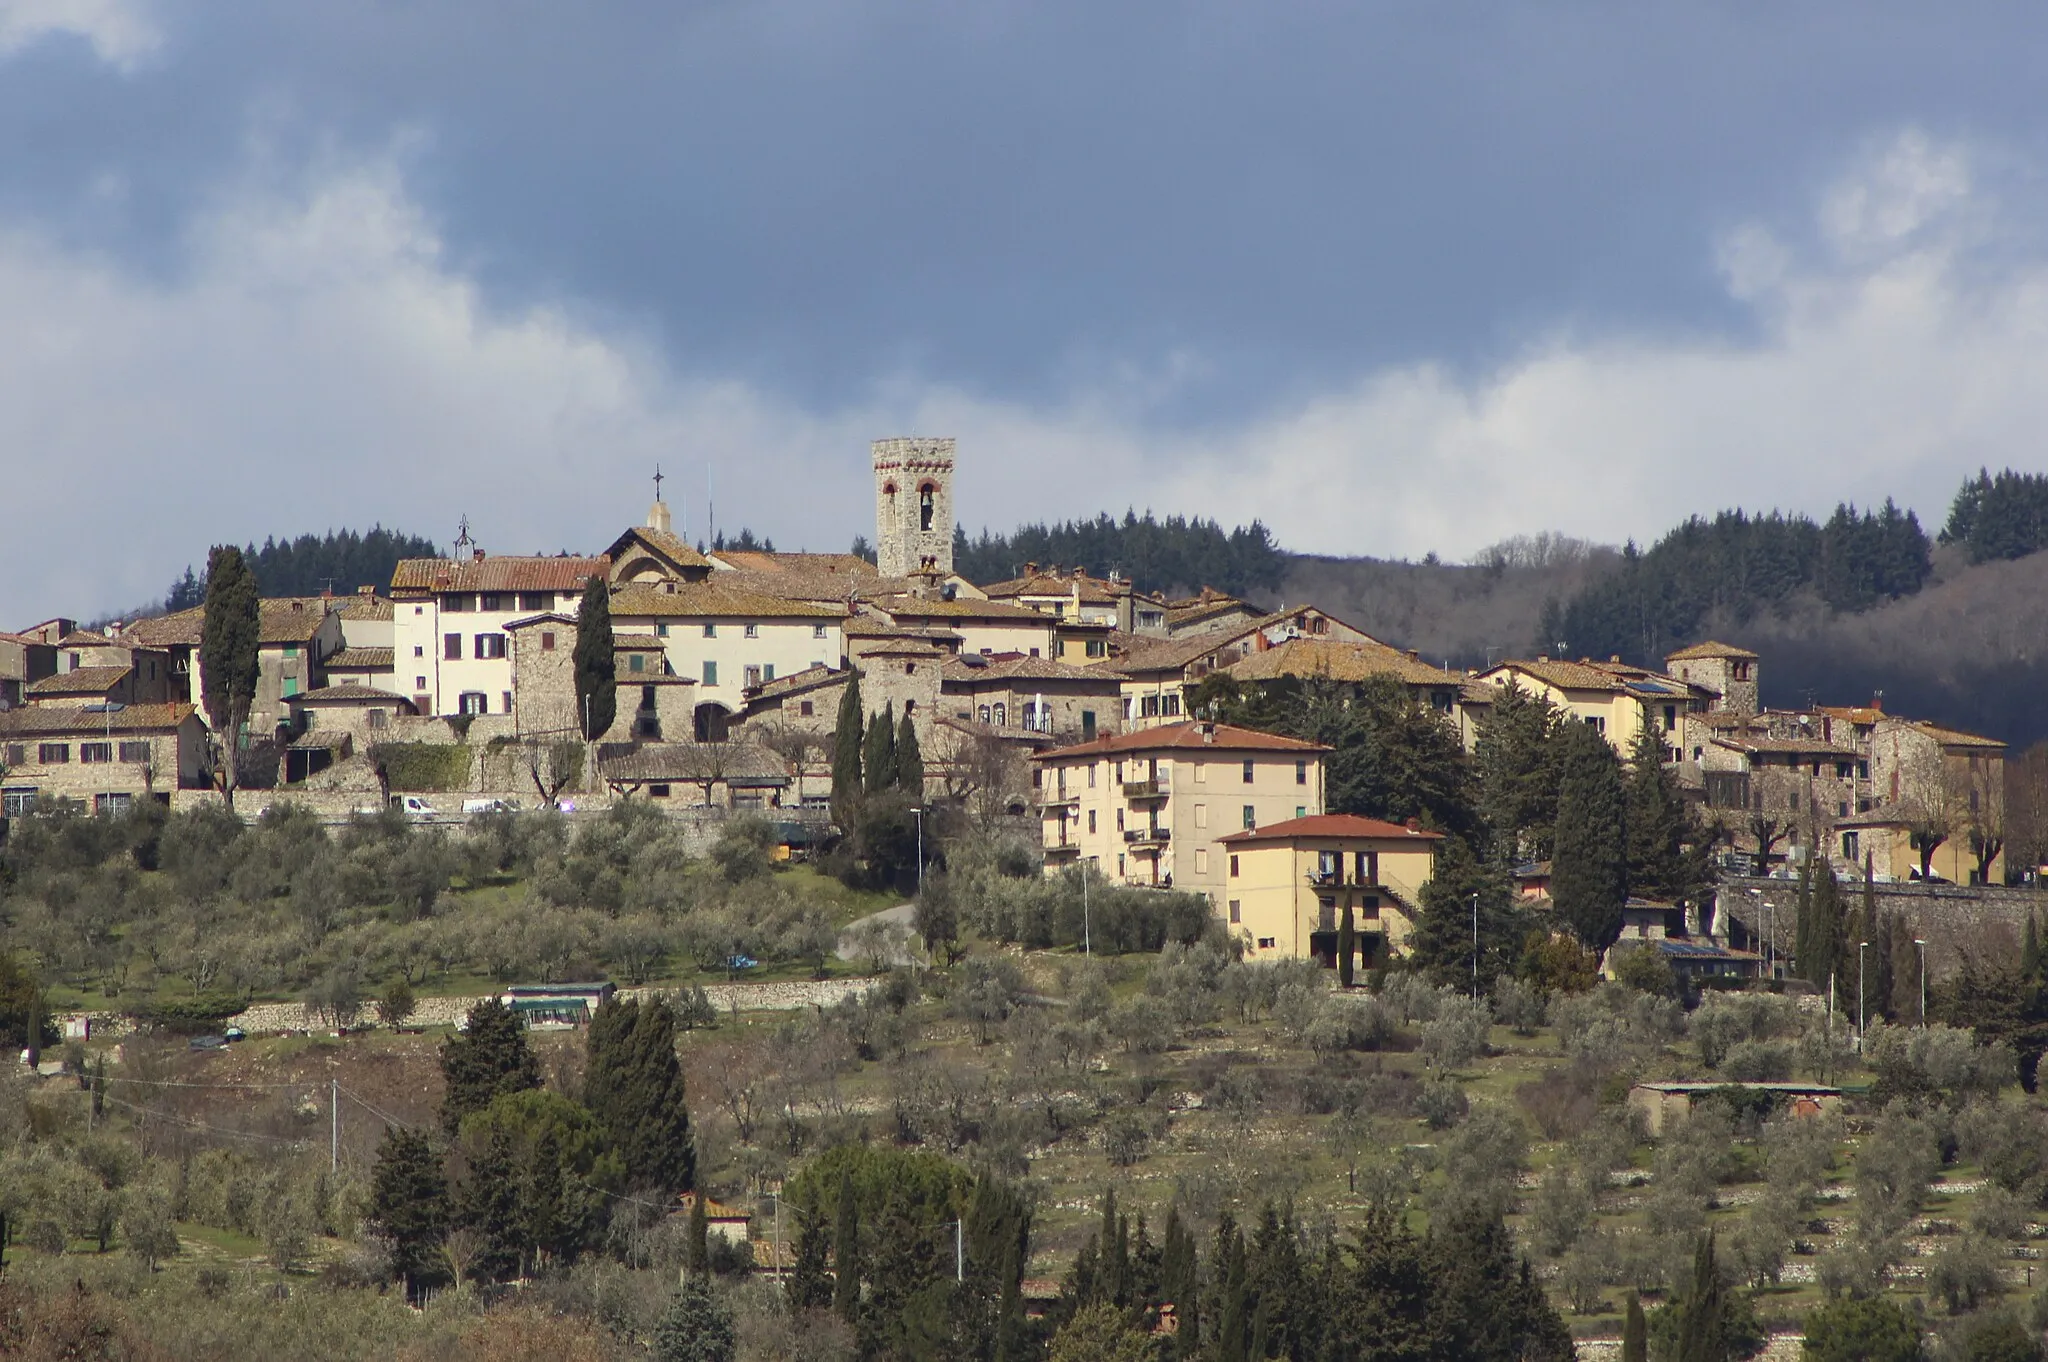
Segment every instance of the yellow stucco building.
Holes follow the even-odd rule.
[[[1225,860],[1225,913],[1232,932],[1246,939],[1250,957],[1317,958],[1335,967],[1345,908],[1351,908],[1361,966],[1368,969],[1404,949],[1416,917],[1420,891],[1433,873],[1434,853],[1442,834],[1354,815],[1336,814],[1303,817],[1232,833],[1218,840]]]

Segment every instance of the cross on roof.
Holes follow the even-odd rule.
[[[660,487],[664,477],[660,470],[658,463],[653,478],[655,490],[655,497],[656,501],[661,501],[661,496]]]

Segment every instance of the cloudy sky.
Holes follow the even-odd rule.
[[[709,482],[721,526],[769,532],[782,547],[841,548],[868,523],[867,440],[895,432],[958,436],[961,516],[970,528],[1128,507],[1265,521],[1295,549],[1459,558],[1506,534],[1547,529],[1617,541],[1726,504],[1816,510],[1893,495],[1938,523],[1959,478],[1982,463],[2040,469],[2048,413],[2048,105],[2039,98],[2048,16],[2037,4],[1661,5],[1574,0],[1552,5],[755,0],[748,3],[0,0],[0,628],[142,602],[213,542],[379,522],[448,540],[463,515],[492,551],[593,550],[643,513],[657,460],[694,535]]]

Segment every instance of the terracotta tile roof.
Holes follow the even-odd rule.
[[[1196,661],[1214,656],[1219,666],[1234,663],[1250,651],[1239,646],[1252,630],[1247,629],[1241,632],[1219,631],[1177,640],[1145,639],[1129,648],[1116,662],[1118,669],[1131,674],[1146,672],[1183,672]]]
[[[1854,749],[1840,747],[1818,739],[1789,737],[1774,737],[1760,734],[1717,736],[1712,741],[1717,745],[1740,751],[1761,753],[1800,754],[1843,760],[1858,760],[1862,755]]]
[[[589,576],[605,576],[611,560],[603,555],[593,558],[565,556],[506,556],[467,560],[415,559],[399,561],[393,573],[391,588],[394,593],[554,591],[575,593],[582,591]]]
[[[788,599],[843,603],[850,600],[909,593],[916,586],[909,578],[887,578],[868,572],[837,571],[828,566],[820,571],[789,567],[773,571],[743,569],[720,571],[713,576],[717,583]]]
[[[190,703],[129,705],[117,710],[106,711],[79,706],[33,706],[0,712],[0,736],[57,736],[74,735],[90,737],[96,734],[173,730],[196,712]]]
[[[660,651],[664,647],[659,637],[652,633],[637,633],[615,632],[613,642],[614,650],[631,652]]]
[[[1665,661],[1724,658],[1742,660],[1759,660],[1760,654],[1742,648],[1713,641],[1704,641],[1667,654]]]
[[[361,670],[365,671],[390,670],[395,666],[395,649],[390,647],[356,647],[341,649],[328,657],[324,665],[330,671]]]
[[[711,561],[682,539],[671,532],[642,525],[629,528],[614,541],[606,555],[612,563],[623,563],[632,544],[636,541],[679,570],[709,570],[712,566]]]
[[[115,646],[120,646],[115,640],[102,633],[88,630],[73,630],[60,638],[55,646],[62,648],[85,648]]]
[[[1348,814],[1326,814],[1303,817],[1225,835],[1217,841],[1233,844],[1287,841],[1304,838],[1354,838],[1401,839],[1427,843],[1442,840],[1442,834],[1400,824]]]
[[[1256,608],[1242,601],[1226,597],[1217,600],[1168,608],[1166,622],[1168,629],[1178,631],[1213,619],[1227,621],[1231,616],[1257,615]]]
[[[38,681],[29,686],[26,693],[31,696],[54,696],[99,695],[117,686],[131,675],[132,666],[108,666],[78,667],[70,672],[51,676]]]
[[[1374,676],[1390,675],[1410,685],[1444,685],[1462,683],[1463,674],[1434,667],[1393,648],[1377,643],[1355,643],[1318,638],[1300,637],[1252,654],[1224,669],[1239,681],[1268,680],[1284,677],[1324,677],[1343,682],[1361,681]]]
[[[852,640],[848,652],[857,659],[872,657],[924,657],[947,658],[955,656],[955,649],[917,635]]]
[[[1872,725],[1889,716],[1878,707],[1847,707],[1815,706],[1814,712],[1830,718],[1858,725]]]
[[[1620,692],[1628,689],[1627,678],[1586,661],[1576,662],[1543,659],[1525,660],[1516,659],[1503,662],[1481,674],[1483,679],[1500,681],[1505,679],[1506,674],[1519,672],[1558,689]]]
[[[1112,692],[1129,678],[1103,664],[1088,666],[1069,664],[1037,657],[984,658],[978,655],[949,658],[942,667],[942,679],[948,683],[968,683],[1009,680],[1100,681]]]
[[[306,597],[263,598],[259,604],[259,642],[261,646],[309,643],[320,630],[330,607],[341,605],[340,598]],[[146,647],[199,646],[204,626],[204,606],[136,622],[128,630],[125,639]]]
[[[302,703],[323,702],[400,703],[409,711],[413,709],[413,702],[406,697],[374,687],[351,682],[340,682],[282,698],[287,705]]]
[[[965,599],[946,600],[922,598],[907,594],[874,598],[872,607],[898,620],[906,618],[1019,621],[1050,627],[1052,620],[1044,612],[1002,602]]]
[[[875,565],[856,555],[833,553],[793,553],[730,550],[714,552],[715,559],[730,564],[734,570],[781,575],[837,575],[878,579],[880,575]]]
[[[1117,585],[1088,575],[1062,575],[1056,568],[985,586],[981,589],[991,599],[1008,600],[1021,597],[1073,600],[1078,585],[1080,602],[1087,605],[1114,606],[1121,598]]]
[[[1940,726],[1929,722],[1919,721],[1900,721],[1934,739],[1944,746],[1974,747],[1988,749],[2003,749],[2008,745],[2002,741]]]
[[[373,594],[360,593],[346,599],[339,612],[343,620],[358,621],[389,621],[395,618],[395,605],[390,599]]]
[[[872,615],[860,614],[848,617],[842,629],[847,639],[876,638],[914,638],[933,642],[958,644],[963,638],[957,631],[927,627],[898,625]]]
[[[852,674],[843,669],[826,666],[814,666],[776,678],[746,692],[753,699],[775,699],[845,683]]]
[[[635,584],[615,589],[610,605],[613,618],[701,618],[708,619],[801,618],[821,621],[845,617],[845,608],[741,589],[716,578],[702,583],[683,582],[659,585]]]
[[[1145,752],[1169,750],[1209,751],[1275,751],[1304,754],[1328,752],[1333,749],[1323,745],[1229,725],[1198,723],[1190,721],[1100,738],[1044,753],[1042,759],[1066,758],[1134,751]]]

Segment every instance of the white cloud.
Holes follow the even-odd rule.
[[[0,0],[0,57],[8,56],[55,34],[87,40],[100,60],[124,71],[132,70],[160,47],[163,38],[145,0]]]
[[[499,313],[455,267],[390,161],[327,168],[296,191],[250,182],[222,195],[190,228],[176,274],[146,277],[28,230],[0,231],[0,315],[35,321],[0,331],[0,444],[9,571],[0,577],[0,627],[142,602],[212,542],[376,521],[449,539],[463,513],[494,551],[595,550],[643,511],[657,460],[693,531],[702,527],[702,468],[713,466],[720,524],[769,532],[785,547],[838,548],[867,525],[866,441],[884,433],[956,434],[962,442],[961,515],[970,527],[1136,506],[1268,523],[1293,548],[1345,553],[1462,555],[1506,534],[1549,529],[1605,539],[1652,536],[1686,514],[1733,504],[1816,509],[1893,494],[1937,520],[1962,473],[1980,463],[2030,463],[2048,414],[2048,255],[2004,250],[1989,268],[1974,250],[1987,198],[1961,151],[1910,138],[1881,149],[1817,199],[1816,224],[1801,233],[1742,227],[1719,252],[1731,294],[1755,316],[1750,338],[1556,335],[1491,374],[1468,380],[1429,362],[1363,375],[1350,385],[1239,425],[1190,434],[1146,422],[1164,368],[1203,373],[1199,355],[1136,362],[1063,407],[1031,408],[901,377],[854,407],[810,412],[736,380],[677,374],[633,323],[541,307]]]

